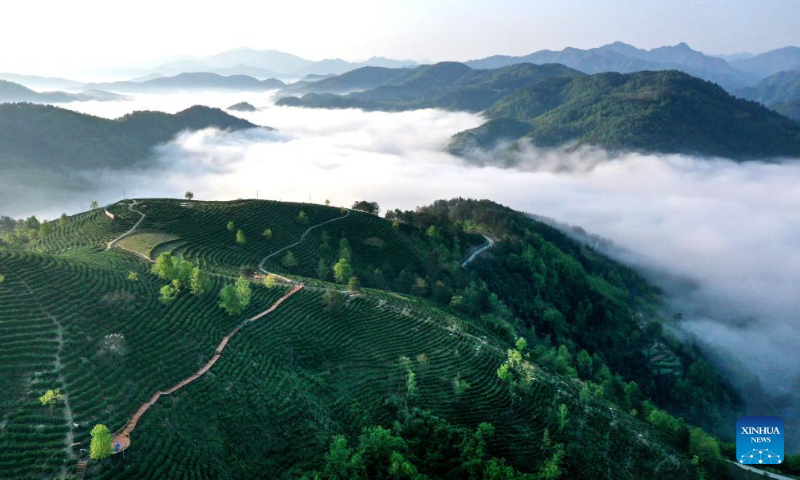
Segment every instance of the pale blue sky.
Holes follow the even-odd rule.
[[[10,2],[2,7],[4,23],[0,33],[0,71],[56,73],[100,66],[133,66],[177,55],[203,55],[241,46],[282,50],[312,59],[339,57],[355,61],[375,55],[428,60],[464,60],[498,53],[523,54],[544,48],[559,49],[569,46],[587,48],[618,40],[647,48],[684,41],[707,53],[759,52],[787,45],[800,45],[800,1],[796,0],[490,0],[437,0],[241,1],[138,0],[123,8],[120,2],[77,0],[70,2],[41,0],[34,2]]]

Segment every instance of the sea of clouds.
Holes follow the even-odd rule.
[[[8,203],[0,214],[42,214],[51,219],[64,210],[71,214],[92,200],[115,202],[125,195],[141,197],[179,197],[191,189],[199,200],[258,198],[348,205],[358,198],[379,202],[382,208],[409,208],[456,196],[491,199],[514,208],[579,226],[609,239],[626,251],[623,261],[645,267],[665,289],[683,314],[682,329],[695,335],[716,352],[715,360],[744,385],[744,378],[758,378],[767,392],[788,400],[800,390],[800,222],[800,160],[737,163],[724,159],[678,155],[610,154],[591,148],[542,150],[527,146],[514,156],[514,168],[472,165],[441,150],[455,132],[477,126],[484,120],[477,115],[431,110],[395,113],[369,112],[354,110],[317,110],[275,106],[269,94],[187,93],[175,95],[141,95],[130,101],[76,103],[66,107],[111,119],[141,109],[175,112],[194,104],[222,107],[246,100],[259,108],[257,112],[235,114],[256,124],[276,128],[232,133],[212,129],[184,134],[156,149],[157,167],[141,171],[81,172],[87,188],[76,191],[51,193],[52,202]],[[674,278],[685,279],[680,284],[691,288],[672,288]]]

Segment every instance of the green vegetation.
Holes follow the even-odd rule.
[[[107,426],[98,423],[91,431],[90,456],[93,460],[102,460],[109,457],[112,453],[112,444],[111,446],[112,436]]]
[[[237,232],[236,237],[236,243],[239,245],[245,245],[246,243],[246,237],[243,230],[239,229]]]
[[[251,123],[229,115],[218,109],[196,106],[175,114],[156,112],[135,112],[115,120],[104,119],[50,106],[19,103],[21,104],[0,104],[0,168],[34,168],[38,171],[45,169],[62,172],[93,168],[119,168],[146,163],[151,157],[151,150],[155,145],[166,142],[182,131],[212,127],[237,130],[256,127]],[[36,135],[32,133],[47,131],[47,135]]]
[[[426,65],[411,69],[393,69],[393,73],[382,77],[384,81],[370,89],[340,96],[328,94],[309,93],[300,98],[286,96],[276,103],[282,105],[322,108],[360,108],[366,110],[399,111],[426,108],[440,108],[450,110],[482,111],[488,108],[497,101],[519,88],[545,78],[582,76],[580,72],[558,64],[537,65],[519,64],[493,70],[474,70],[463,64],[452,62],[444,62],[432,65]],[[314,83],[315,91],[335,91],[356,78],[358,70],[341,76]],[[358,78],[348,90],[356,90],[361,82]],[[336,88],[328,90],[326,84],[338,83]]]
[[[51,414],[57,404],[64,401],[66,397],[65,395],[61,393],[60,389],[48,389],[43,395],[39,397],[39,401],[42,406],[47,406],[51,412]]]
[[[266,472],[277,478],[364,476],[368,478],[587,478],[722,478],[717,454],[726,448],[706,433],[738,411],[737,399],[697,351],[650,324],[671,321],[660,315],[657,293],[631,271],[529,217],[490,202],[455,199],[408,212],[390,211],[385,219],[359,211],[310,232],[292,251],[296,265],[282,266],[287,250],[263,262],[267,270],[301,279],[307,286],[262,320],[246,324],[208,374],[155,405],[140,420],[126,453],[92,465],[91,478],[258,478]],[[343,216],[338,208],[264,201],[196,202],[184,209],[178,200],[148,199],[140,209],[148,214],[141,227],[175,235],[183,243],[158,257],[154,264],[120,249],[103,250],[106,242],[130,228],[138,216],[119,203],[109,208],[119,218],[112,222],[99,210],[68,218],[68,226],[18,249],[0,250],[0,275],[7,277],[0,291],[0,376],[5,392],[0,408],[8,433],[0,432],[0,477],[52,475],[64,464],[75,467],[63,450],[70,428],[76,441],[87,441],[95,424],[118,428],[154,393],[181,381],[210,359],[223,336],[285,294],[286,287],[239,278],[240,268],[257,266],[265,256],[295,242],[309,226]],[[76,428],[45,412],[37,398],[55,384],[68,394]],[[657,341],[679,361],[673,373],[657,373],[644,352]],[[316,276],[333,280],[334,266],[344,257],[360,293],[352,295]],[[248,233],[272,226],[273,239],[255,234],[239,247],[221,226],[230,221]],[[475,230],[489,234],[499,242],[464,269],[459,262],[484,239]],[[178,293],[168,304],[158,300],[164,286],[197,294]],[[298,224],[300,211],[306,214],[308,225]],[[505,363],[508,375],[497,374]]]
[[[800,122],[800,98],[794,100],[775,104],[771,106],[774,110],[796,121]]]
[[[733,97],[718,85],[675,70],[647,71],[632,73],[600,73],[586,75],[559,64],[536,65],[520,63],[491,70],[474,70],[463,64],[446,62],[412,69],[398,69],[393,75],[386,69],[357,71],[313,84],[316,92],[337,91],[352,80],[354,89],[369,88],[344,95],[309,93],[300,98],[284,97],[277,104],[321,108],[354,108],[389,111],[435,108],[483,112],[492,119],[480,127],[456,135],[448,148],[452,153],[468,156],[475,149],[492,149],[504,140],[514,141],[524,137],[535,145],[548,147],[566,144],[587,144],[613,149],[723,156],[742,160],[800,154],[800,124],[788,120],[756,103]],[[745,96],[775,103],[795,100],[796,73],[784,73],[765,81]],[[780,105],[780,110],[792,116],[794,110]],[[363,77],[370,77],[366,87]]]
[[[743,160],[757,158],[800,154],[800,124],[788,120],[756,103],[732,97],[719,86],[676,71],[626,73],[606,73],[569,79],[559,78],[544,80],[525,87],[500,100],[485,112],[494,119],[475,129],[457,134],[448,148],[454,153],[464,154],[477,147],[490,149],[501,139],[519,139],[523,130],[526,139],[539,146],[556,146],[568,143],[596,145],[605,148],[723,156]]]
[[[230,315],[237,315],[246,309],[250,302],[252,294],[249,282],[243,277],[239,277],[234,284],[228,284],[223,287],[220,293],[220,300],[219,305]]]

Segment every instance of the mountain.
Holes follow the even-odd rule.
[[[535,64],[550,63],[560,63],[588,74],[607,72],[629,73],[650,70],[667,70],[676,69],[719,84],[728,89],[740,88],[756,81],[750,74],[736,70],[723,59],[712,57],[691,49],[686,43],[647,50],[640,49],[621,42],[617,42],[600,47],[586,50],[568,47],[560,51],[543,50],[523,56],[496,56],[464,62],[474,68],[497,68],[518,63],[530,62]]]
[[[240,102],[230,106],[226,110],[235,111],[248,112],[252,112],[257,110],[252,104],[245,102]]]
[[[240,48],[214,54],[201,60],[214,67],[219,68],[230,68],[239,65],[246,65],[266,69],[284,74],[296,71],[313,64],[313,62],[288,53],[272,50],[258,50],[250,48]]]
[[[64,439],[86,445],[97,423],[117,432],[140,408],[125,454],[90,462],[90,478],[186,478],[265,478],[372,478],[441,479],[488,478],[518,480],[623,478],[661,480],[730,478],[718,442],[694,421],[723,426],[728,439],[740,406],[735,395],[701,354],[661,325],[674,321],[662,310],[657,291],[635,272],[532,217],[487,200],[451,199],[408,211],[390,210],[385,217],[331,206],[258,200],[215,202],[147,198],[136,203],[120,202],[41,226],[30,220],[24,245],[9,235],[0,255],[0,309],[4,319],[0,376],[6,395],[1,406],[14,435],[4,434],[0,478],[53,476],[64,464],[71,474],[77,463]],[[33,397],[56,385],[70,401],[53,405],[52,414]],[[248,292],[233,314],[220,307],[238,277],[239,289]],[[292,282],[265,282],[249,273],[258,265]],[[465,267],[461,262],[485,241],[484,235],[497,241]],[[173,297],[164,286],[187,283],[186,277],[203,280],[194,292],[183,285]],[[247,240],[236,244],[229,223]],[[332,264],[347,265],[334,280]],[[174,385],[169,395],[152,397]],[[290,253],[266,256],[285,247]]]
[[[46,77],[31,75],[24,75],[12,73],[0,73],[0,80],[3,80],[23,85],[29,88],[36,89],[50,90],[53,89],[57,90],[66,89],[79,89],[84,85],[80,82],[56,77]]]
[[[782,71],[800,70],[800,47],[792,46],[786,47],[766,52],[749,58],[730,62],[732,66],[742,71],[757,75],[761,78],[764,78]]]
[[[375,88],[386,83],[404,73],[404,71],[399,69],[380,67],[363,67],[338,75],[333,75],[318,79],[303,82],[298,85],[290,84],[283,92],[298,93],[302,92],[309,93],[344,93]]]
[[[0,104],[0,165],[3,169],[32,170],[41,171],[47,169],[72,173],[83,169],[128,167],[149,160],[153,147],[170,140],[184,130],[197,130],[211,127],[234,130],[254,128],[253,124],[227,114],[220,110],[201,106],[196,106],[175,114],[145,111],[130,114],[115,120],[109,120],[55,107],[20,103],[16,104]]]
[[[99,90],[87,90],[81,93],[68,93],[59,91],[47,92],[37,92],[21,85],[3,80],[0,80],[0,103],[28,102],[33,103],[68,103],[78,101],[91,101],[89,100],[104,101],[121,100],[125,98],[124,96]]]
[[[800,98],[800,70],[786,71],[776,73],[760,81],[751,87],[745,88],[738,91],[734,92],[737,96],[762,103],[769,106],[773,104],[787,102]]]
[[[317,108],[359,108],[367,110],[383,110],[394,111],[427,108],[441,108],[451,110],[482,111],[504,96],[519,88],[541,79],[553,77],[575,77],[583,74],[562,65],[544,65],[520,64],[493,70],[476,70],[457,62],[444,62],[408,69],[364,68],[340,76],[322,80],[303,87],[308,90],[358,90],[368,87],[374,87],[344,95],[310,93],[300,97],[285,97],[278,100],[277,105],[299,106]]]
[[[789,101],[775,104],[770,107],[780,113],[796,121],[800,122],[800,98],[796,98],[796,99]]]
[[[280,88],[286,85],[279,80],[272,78],[264,80],[259,80],[253,77],[242,75],[223,76],[215,73],[203,72],[196,72],[192,73],[183,73],[169,77],[159,77],[139,82],[131,81],[91,84],[86,87],[126,92],[170,92],[178,90],[207,89],[249,91],[260,91]]]
[[[524,138],[536,145],[549,147],[567,144],[588,144],[614,149],[721,156],[740,160],[800,155],[800,123],[794,122],[755,103],[733,97],[718,86],[676,71],[626,73],[608,73],[577,77],[572,79],[558,78],[543,80],[516,91],[496,103],[484,113],[494,119],[483,126],[456,135],[449,147],[452,152],[463,155],[476,147],[484,148],[502,139],[513,140],[520,138],[521,122],[528,123],[529,129]]]
[[[204,58],[189,58],[173,61],[154,68],[151,73],[155,72],[170,76],[189,71],[202,71],[228,75],[247,75],[259,78],[280,77],[300,78],[310,75],[336,75],[367,66],[394,68],[414,66],[418,64],[411,60],[395,60],[382,57],[373,57],[363,62],[351,62],[340,59],[326,59],[318,61],[312,61],[288,53],[272,50],[258,50],[250,48],[240,48],[223,52]]]

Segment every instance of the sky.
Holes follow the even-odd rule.
[[[336,57],[357,61],[376,56],[418,60],[466,60],[496,54],[525,54],[539,49],[588,48],[620,40],[646,49],[684,41],[696,49],[713,54],[728,54],[744,51],[756,53],[788,45],[800,45],[800,3],[796,0],[602,0],[385,0],[295,1],[291,2],[229,0],[225,2],[142,0],[128,3],[87,0],[65,1],[6,2],[2,7],[3,25],[0,35],[0,71],[56,75],[76,74],[89,69],[153,66],[173,56],[203,56],[238,47],[281,50],[313,60]]]

